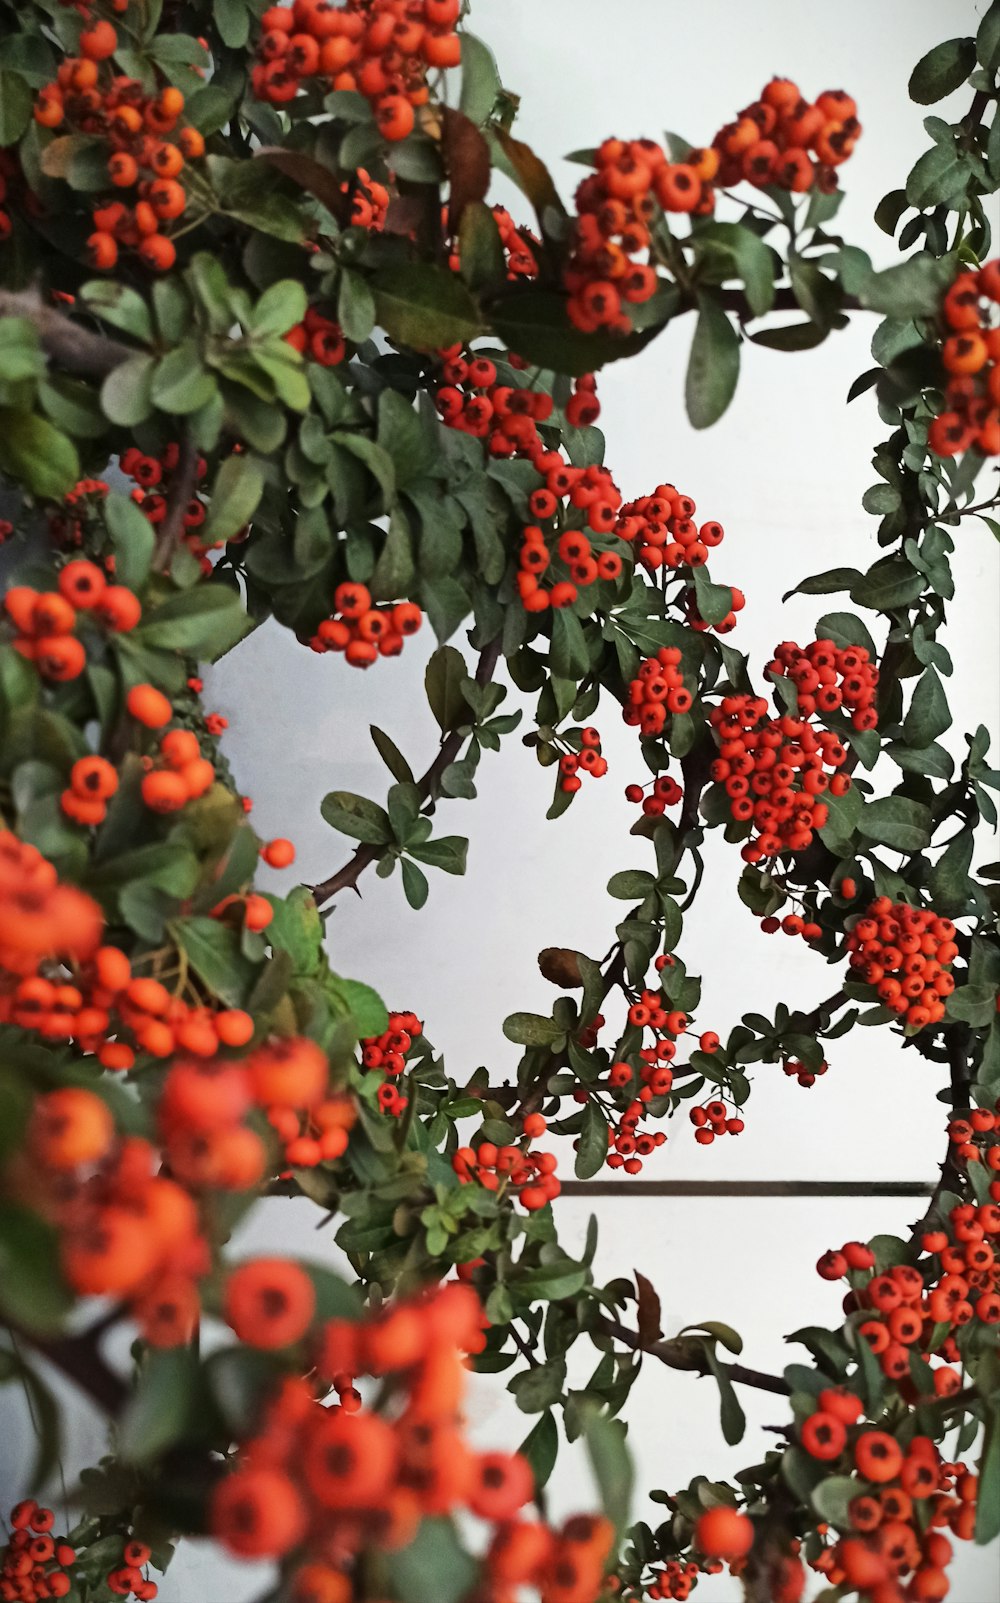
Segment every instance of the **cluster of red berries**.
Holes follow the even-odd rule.
[[[181,461],[181,449],[177,441],[171,441],[156,455],[130,447],[121,455],[121,470],[136,482],[131,497],[154,527],[158,527],[167,516],[172,492]],[[199,561],[204,576],[212,571],[207,551],[219,548],[223,542],[203,543],[198,532],[207,520],[208,504],[198,486],[207,478],[207,460],[199,454],[194,462],[194,490],[182,513],[179,533],[187,548]]]
[[[793,81],[776,77],[762,90],[760,98],[740,112],[736,120],[720,129],[712,144],[720,158],[716,182],[723,188],[744,180],[759,188],[774,184],[797,194],[815,187],[825,194],[837,189],[836,168],[849,158],[861,133],[855,100],[843,90],[826,90],[813,102],[806,101]]]
[[[328,1109],[328,1062],[318,1045],[303,1037],[279,1037],[265,1043],[240,1060],[203,1057],[174,1061],[167,1075],[158,1106],[159,1127],[169,1170],[191,1189],[249,1190],[273,1167],[264,1140],[244,1119],[255,1108],[260,1108],[283,1141],[292,1126],[283,1109],[297,1120],[339,1132],[330,1142],[331,1156],[339,1156],[346,1146],[345,1107],[337,1098]]]
[[[73,680],[82,673],[87,661],[84,644],[75,632],[82,615],[114,632],[130,632],[139,622],[142,608],[135,594],[125,586],[108,585],[103,572],[94,564],[83,560],[71,562],[59,571],[57,592],[39,592],[28,586],[13,586],[4,596],[4,608],[17,633],[11,643],[21,656],[33,662],[42,677],[57,683]]]
[[[293,1168],[312,1168],[322,1163],[335,1161],[347,1150],[351,1130],[357,1121],[358,1111],[355,1097],[345,1093],[337,1093],[312,1106],[301,1109],[284,1104],[269,1106],[264,1110],[269,1123],[282,1143],[285,1168],[281,1175],[285,1179]]]
[[[670,1560],[652,1574],[643,1594],[655,1603],[684,1603],[688,1599],[701,1571],[699,1565],[691,1561]]]
[[[981,1163],[991,1172],[1000,1172],[1000,1101],[993,1112],[985,1108],[975,1108],[963,1114],[954,1114],[948,1125],[949,1138],[956,1149],[955,1156],[967,1163]],[[1000,1013],[1000,996],[996,1008]]]
[[[358,91],[370,101],[381,136],[390,142],[405,139],[415,126],[415,109],[428,101],[427,70],[456,67],[461,61],[461,41],[454,29],[461,10],[460,0],[348,0],[340,8],[325,0],[296,0],[293,6],[273,6],[264,12],[258,51],[260,59],[251,72],[252,89],[258,98],[278,106],[289,104],[310,81],[318,79],[334,90]]]
[[[695,1141],[702,1145],[712,1144],[716,1138],[727,1134],[737,1135],[743,1132],[745,1124],[735,1111],[731,1112],[726,1103],[717,1097],[691,1109],[689,1115],[690,1121],[695,1128]]]
[[[74,1580],[71,1572],[77,1561],[76,1551],[66,1540],[53,1537],[54,1511],[29,1499],[16,1504],[9,1514],[10,1536],[0,1555],[0,1598],[5,1603],[36,1603],[36,1600],[65,1597],[73,1590]]]
[[[452,1159],[452,1167],[462,1185],[476,1182],[495,1193],[503,1186],[515,1194],[526,1211],[532,1212],[543,1208],[560,1194],[561,1184],[556,1176],[557,1158],[553,1153],[537,1152],[514,1145],[498,1146],[490,1141],[481,1141],[477,1147],[465,1146],[458,1148]],[[524,1136],[530,1140],[541,1136],[547,1128],[546,1120],[538,1112],[525,1115],[522,1127]]]
[[[216,776],[213,764],[203,756],[197,736],[189,729],[171,729],[161,737],[158,755],[161,766],[155,766],[153,757],[142,758],[145,773],[140,786],[142,800],[151,811],[162,814],[174,813],[205,794],[214,785]]]
[[[540,247],[540,241],[531,231],[516,224],[512,216],[503,206],[494,205],[491,210],[498,232],[505,262],[507,279],[536,278],[538,274],[538,261],[535,253]],[[456,240],[449,258],[449,268],[454,274],[460,271],[460,253]],[[447,221],[448,212],[446,208],[443,214],[443,222]]]
[[[66,58],[58,68],[56,81],[38,91],[33,116],[41,126],[54,130],[67,125],[75,132],[106,140],[111,152],[107,165],[109,184],[119,190],[134,190],[137,198],[131,206],[120,199],[100,204],[93,211],[94,230],[86,243],[91,264],[101,271],[115,267],[121,247],[134,250],[146,265],[158,271],[168,271],[176,261],[176,247],[165,230],[185,213],[188,197],[180,176],[187,162],[204,155],[205,139],[195,127],[184,127],[172,139],[185,106],[185,97],[177,87],[167,86],[150,94],[140,80],[112,74],[110,63],[119,47],[119,33],[107,19],[92,21],[80,34],[80,56]]]
[[[752,864],[785,851],[802,851],[811,844],[815,830],[822,827],[828,817],[828,807],[820,798],[828,786],[832,795],[843,795],[851,786],[849,775],[836,773],[846,760],[847,752],[837,736],[826,730],[815,730],[806,720],[786,714],[774,716],[763,698],[742,694],[725,697],[709,714],[721,755],[711,763],[711,778],[724,786],[733,821],[751,824],[757,835],[741,849],[744,860]]]
[[[1000,257],[976,271],[961,271],[943,298],[942,317],[948,332],[943,339],[940,357],[948,376],[945,392],[945,409],[930,424],[927,441],[932,452],[941,457],[950,457],[974,447],[987,456],[1000,454],[1000,326],[989,320],[1000,300]]]
[[[795,685],[798,698],[798,715],[803,718],[828,715],[843,708],[849,715],[853,729],[860,731],[875,729],[878,720],[875,704],[879,674],[865,647],[853,645],[840,649],[831,640],[816,640],[803,649],[791,641],[776,646],[775,655],[765,671],[770,675],[787,677]]]
[[[636,1134],[639,1123],[649,1112],[649,1104],[656,1098],[668,1095],[673,1085],[673,1072],[669,1065],[677,1054],[677,1037],[687,1029],[687,1015],[679,1010],[666,1011],[661,992],[645,988],[628,1010],[628,1024],[642,1032],[650,1028],[656,1037],[650,1046],[640,1048],[636,1054],[637,1066],[623,1059],[610,1065],[607,1083],[612,1092],[633,1091],[637,1076],[639,1083],[627,1106],[610,1128],[607,1167],[635,1175],[642,1171],[644,1159],[667,1140],[663,1132]],[[672,965],[672,957],[664,955],[656,959],[657,973]],[[587,1092],[575,1093],[578,1100],[586,1101]]]
[[[595,1603],[613,1531],[605,1520],[577,1517],[556,1533],[519,1515],[535,1492],[531,1468],[519,1454],[474,1451],[461,1430],[467,1354],[482,1351],[484,1318],[473,1287],[454,1281],[425,1296],[394,1303],[359,1323],[329,1319],[315,1334],[316,1290],[304,1269],[285,1259],[251,1261],[231,1273],[225,1292],[226,1316],[242,1342],[275,1349],[310,1339],[319,1383],[333,1387],[346,1402],[329,1407],[318,1401],[308,1379],[285,1378],[265,1410],[262,1424],[210,1496],[209,1529],[224,1546],[243,1559],[294,1557],[287,1580],[293,1603],[348,1603],[355,1591],[349,1573],[366,1546],[392,1551],[409,1544],[425,1515],[445,1516],[466,1508],[494,1528],[483,1565],[491,1595],[511,1594],[523,1584],[534,1587],[544,1603]],[[394,1403],[391,1417],[361,1406],[353,1381],[359,1375],[377,1376]]]
[[[788,1059],[783,1064],[783,1073],[789,1077],[795,1077],[800,1087],[809,1088],[814,1084],[817,1078],[827,1074],[828,1065],[825,1059],[813,1068],[795,1059]]]
[[[616,551],[606,551],[595,554],[590,540],[583,530],[571,527],[558,535],[554,550],[550,548],[545,531],[536,523],[523,527],[517,581],[520,597],[526,611],[539,612],[574,605],[581,591],[599,580],[612,581],[621,575],[623,561]],[[552,569],[553,562],[557,565],[554,580],[547,588],[540,577]],[[543,492],[534,492],[539,501]],[[558,577],[559,567],[563,572],[564,577]]]
[[[466,354],[461,343],[439,349],[437,354],[441,361],[441,381],[434,394],[435,406],[445,426],[484,440],[490,455],[502,458],[521,456],[534,460],[546,453],[537,425],[548,421],[553,411],[553,398],[544,390],[498,383],[497,366],[490,358],[470,351]],[[558,452],[550,452],[550,466],[565,465]],[[516,368],[526,365],[514,356],[509,364]]]
[[[104,919],[96,902],[75,887],[60,883],[54,866],[34,846],[20,841],[10,830],[0,831],[0,971],[23,977],[35,974],[43,962],[58,957],[77,962],[87,961],[98,947]]]
[[[845,944],[850,966],[864,982],[876,987],[880,1002],[913,1029],[939,1022],[944,1016],[946,998],[956,989],[950,966],[958,954],[955,924],[928,908],[917,907],[882,896],[875,899],[847,932]]]
[[[579,731],[580,751],[567,751],[560,759],[558,784],[561,791],[572,794],[580,790],[582,784],[581,771],[596,779],[604,776],[608,770],[607,760],[601,755],[601,738],[598,730],[593,727],[586,727]]]
[[[637,727],[643,738],[654,738],[663,733],[668,715],[680,715],[689,711],[693,702],[693,695],[685,686],[680,668],[681,652],[677,647],[662,647],[656,655],[645,659],[628,687],[628,698],[623,710],[624,722],[631,727]]]
[[[356,667],[367,668],[381,657],[398,656],[402,650],[405,639],[419,630],[422,620],[421,608],[411,601],[379,606],[373,603],[369,590],[361,583],[344,582],[337,587],[334,596],[334,616],[321,622],[315,634],[308,642],[312,650],[321,653],[330,651],[343,652],[348,663]]]
[[[974,1534],[978,1478],[959,1463],[945,1463],[930,1436],[915,1435],[904,1447],[891,1433],[864,1425],[862,1400],[842,1387],[827,1387],[818,1395],[819,1408],[800,1425],[800,1444],[812,1458],[830,1466],[833,1474],[855,1474],[870,1485],[851,1500],[847,1511],[852,1531],[823,1548],[810,1564],[835,1588],[847,1587],[875,1603],[933,1603],[949,1595],[947,1568],[953,1548],[940,1529],[947,1526],[955,1536],[968,1541]]]
[[[704,522],[700,526],[693,520],[697,507],[693,498],[679,491],[672,485],[661,484],[649,495],[644,495],[622,506],[616,530],[620,537],[630,542],[636,551],[636,559],[651,573],[664,566],[672,570],[702,566],[707,562],[709,550],[721,544],[724,538],[724,527],[714,520]]]
[[[382,1073],[383,1079],[376,1094],[378,1105],[383,1113],[397,1117],[403,1113],[409,1100],[400,1090],[399,1083],[406,1066],[406,1057],[415,1039],[422,1035],[423,1025],[413,1012],[390,1013],[387,1028],[380,1036],[361,1039],[361,1060],[364,1071]]]
[[[633,327],[625,307],[646,302],[656,293],[658,280],[653,263],[636,259],[649,251],[652,225],[659,211],[710,214],[715,204],[711,183],[718,166],[718,156],[712,151],[692,152],[684,165],[669,162],[661,146],[649,138],[629,141],[608,137],[595,152],[595,170],[580,183],[575,197],[577,210],[572,253],[563,275],[568,293],[567,314],[576,327],[589,333],[600,328],[624,334]]]
[[[302,354],[326,367],[340,365],[346,354],[346,345],[341,327],[336,321],[320,313],[317,308],[309,306],[302,323],[295,325],[284,336],[285,341]]]
[[[637,783],[629,784],[624,791],[626,800],[633,803],[641,803],[643,814],[649,817],[661,817],[668,807],[678,804],[683,798],[683,788],[669,775],[661,775],[644,786]],[[651,794],[647,796],[644,792],[651,787]]]
[[[761,931],[770,935],[779,931],[791,937],[800,937],[808,941],[819,940],[822,935],[822,928],[815,920],[803,918],[799,913],[792,912],[780,919],[774,915],[768,915],[760,920]]]

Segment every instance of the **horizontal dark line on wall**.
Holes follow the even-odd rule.
[[[919,1181],[776,1181],[699,1181],[695,1180],[649,1181],[590,1180],[562,1182],[562,1196],[679,1197],[834,1197],[857,1196],[927,1197],[933,1194],[935,1185]]]

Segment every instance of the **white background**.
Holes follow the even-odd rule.
[[[894,248],[870,220],[880,195],[900,184],[927,140],[905,87],[913,62],[941,38],[972,32],[985,4],[844,0],[833,9],[769,0],[765,3],[557,0],[477,0],[472,25],[494,47],[505,83],[524,97],[516,131],[547,160],[567,200],[583,172],[559,157],[608,135],[659,137],[665,127],[704,143],[776,73],[794,76],[807,96],[843,86],[856,96],[865,133],[842,177],[848,194],[835,226],[887,266]],[[623,908],[603,891],[612,871],[648,866],[652,849],[627,835],[636,812],[621,796],[627,781],[644,777],[634,741],[613,704],[596,714],[611,772],[585,787],[561,821],[544,822],[553,782],[515,736],[480,766],[479,801],[446,804],[437,829],[470,835],[468,878],[433,874],[429,904],[419,915],[406,906],[399,881],[363,880],[363,899],[344,896],[330,924],[330,957],[341,972],[376,983],[390,1007],[416,1010],[459,1081],[483,1062],[495,1072],[512,1071],[517,1055],[499,1029],[513,1009],[549,1010],[553,996],[534,961],[542,946],[565,944],[601,956]],[[794,357],[748,347],[736,400],[719,426],[698,435],[685,422],[681,391],[691,323],[672,329],[635,360],[607,369],[599,381],[608,462],[626,499],[671,480],[728,530],[712,574],[742,587],[748,603],[730,643],[747,652],[759,678],[777,640],[813,638],[812,621],[845,598],[779,598],[804,575],[835,564],[865,567],[876,557],[875,520],[861,510],[873,445],[885,434],[870,395],[844,407],[850,381],[868,366],[873,318],[862,316],[815,351]],[[422,697],[422,669],[434,642],[422,634],[366,675],[307,652],[277,627],[263,627],[209,675],[209,703],[230,718],[225,747],[261,835],[289,834],[300,850],[294,871],[264,875],[267,889],[326,878],[350,850],[318,817],[325,791],[346,788],[382,799],[388,780],[366,733],[370,721],[386,728],[420,772],[434,753],[437,732]],[[772,1371],[804,1355],[783,1345],[782,1333],[808,1323],[836,1324],[840,1295],[813,1274],[816,1257],[847,1239],[907,1228],[920,1204],[886,1200],[698,1202],[631,1199],[625,1182],[620,1196],[596,1202],[602,1237],[595,1270],[604,1278],[641,1268],[661,1291],[666,1335],[703,1318],[725,1319],[744,1334],[746,1362]],[[744,1135],[699,1149],[682,1119],[643,1174],[653,1178],[933,1178],[942,1148],[941,1073],[879,1029],[832,1043],[830,1073],[807,1092],[769,1065],[758,1067]],[[748,1007],[772,1014],[777,1001],[808,1007],[836,989],[836,978],[798,942],[764,935],[735,895],[739,850],[714,841],[702,895],[687,919],[682,948],[688,967],[705,975],[698,1026],[725,1034]],[[682,1486],[699,1471],[719,1478],[759,1459],[769,1440],[759,1427],[784,1421],[780,1399],[745,1395],[750,1430],[738,1449],[722,1444],[714,1385],[649,1364],[628,1407],[637,1473],[635,1516],[657,1521],[644,1489]],[[947,642],[954,657],[952,750],[981,721],[997,729],[997,544],[974,518],[956,532],[956,595]],[[178,1557],[160,1593],[167,1603],[236,1603],[265,1589],[265,1573],[220,1565],[207,1548]],[[256,1213],[245,1246],[332,1256],[329,1234],[309,1235],[316,1215],[306,1204],[274,1203]],[[514,1447],[530,1426],[494,1377],[476,1383],[470,1423],[480,1444]],[[953,1603],[998,1603],[997,1556],[963,1548],[953,1570]],[[31,1441],[18,1398],[3,1393],[5,1497],[12,1501]],[[565,1449],[551,1489],[556,1514],[593,1506],[581,1450]],[[581,1246],[589,1207],[571,1198],[557,1204],[556,1221],[568,1252]],[[68,1469],[101,1450],[95,1420],[74,1411]],[[737,1599],[737,1585],[724,1576],[698,1586],[705,1601]],[[572,1378],[578,1385],[597,1359],[589,1353]],[[959,116],[959,97],[934,112]]]

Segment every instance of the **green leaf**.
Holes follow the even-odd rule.
[[[850,1476],[835,1475],[822,1480],[812,1492],[811,1503],[817,1514],[841,1531],[847,1533],[853,1529],[849,1508],[850,1501],[868,1491],[867,1484]]]
[[[507,1039],[518,1044],[529,1046],[550,1045],[564,1035],[564,1029],[551,1018],[527,1012],[517,1012],[508,1016],[503,1022],[503,1032]]]
[[[103,321],[131,335],[144,344],[152,346],[155,337],[151,314],[147,303],[138,292],[115,280],[101,279],[84,284],[79,292],[79,297],[89,310]]]
[[[986,1026],[990,1023],[996,1011],[996,988],[988,985],[978,984],[969,984],[956,989],[947,1000],[946,1009],[948,1016],[979,1028]]]
[[[0,407],[0,469],[22,483],[38,497],[59,500],[70,490],[80,477],[80,463],[75,445],[46,419],[18,409]]]
[[[924,105],[934,103],[944,98],[963,84],[976,64],[976,45],[973,39],[967,37],[948,40],[932,48],[916,64],[909,79],[908,90],[911,100]]]
[[[858,605],[874,610],[887,611],[915,600],[922,592],[925,582],[924,576],[916,571],[903,558],[889,558],[874,565],[868,573],[857,578],[850,588],[851,599]]]
[[[923,251],[882,272],[872,274],[859,291],[859,298],[868,309],[905,321],[915,317],[936,315],[942,295],[955,274],[956,262],[954,255],[937,258]],[[947,160],[951,159],[948,152],[936,147],[928,156],[944,156]],[[913,205],[922,205],[923,201],[908,193]]]
[[[389,736],[376,726],[371,724],[370,733],[377,750],[396,781],[413,784],[414,775],[411,767]]]
[[[73,1303],[62,1277],[56,1231],[38,1215],[26,1208],[4,1203],[0,1208],[0,1315],[29,1330],[41,1333],[53,1332],[60,1327]]]
[[[929,845],[931,836],[931,812],[926,805],[902,796],[890,796],[869,802],[864,808],[857,827],[867,838],[904,853],[916,853]]]
[[[459,229],[459,251],[460,271],[464,280],[474,292],[503,284],[506,279],[506,264],[497,222],[490,207],[481,201],[473,201],[466,205],[462,213]]]
[[[979,1465],[979,1482],[975,1531],[976,1544],[984,1545],[995,1539],[1000,1532],[1000,1411],[994,1401],[988,1413],[981,1459]]]
[[[732,592],[729,586],[712,582],[704,567],[695,567],[693,573],[695,596],[701,617],[709,624],[716,625],[722,622],[732,609]]]
[[[365,843],[377,845],[388,845],[393,838],[389,817],[385,810],[364,797],[347,791],[336,791],[327,794],[321,803],[320,812],[325,821],[340,832]]]
[[[711,426],[724,414],[735,392],[739,374],[740,352],[739,336],[716,299],[702,291],[698,296],[699,311],[689,357],[685,386],[685,400],[688,417],[693,427],[701,429]]]
[[[979,62],[988,73],[995,73],[1000,67],[1000,0],[992,0],[979,25],[976,40],[976,51]]]
[[[719,1321],[701,1321],[683,1328],[681,1335],[691,1331],[698,1332],[707,1332],[723,1345],[729,1352],[738,1357],[743,1351],[743,1340],[737,1331],[727,1324]]]
[[[462,683],[468,675],[464,656],[454,647],[445,645],[439,647],[430,658],[425,673],[425,690],[430,708],[442,731],[446,733],[460,725],[471,722],[471,713],[462,690]]]
[[[135,1387],[120,1421],[117,1438],[117,1450],[126,1462],[137,1464],[149,1463],[182,1438],[195,1416],[200,1375],[197,1356],[191,1349],[184,1347],[148,1349]]]
[[[585,1422],[584,1435],[588,1454],[599,1492],[601,1507],[620,1532],[628,1521],[633,1482],[633,1469],[627,1446],[624,1427],[620,1421],[593,1412]]]
[[[182,652],[205,661],[215,661],[252,630],[253,624],[246,614],[239,594],[222,583],[206,582],[191,590],[174,595],[149,614],[131,638],[135,644]]]
[[[0,70],[0,148],[15,145],[30,124],[32,111],[32,96],[30,88],[17,73],[7,70]],[[9,41],[5,39],[5,49]]]
[[[816,639],[831,639],[840,650],[853,644],[864,647],[873,663],[877,660],[878,653],[871,635],[862,620],[854,614],[847,612],[835,612],[821,616],[816,625]]]
[[[410,522],[402,507],[398,504],[392,507],[385,541],[374,570],[370,586],[372,594],[377,600],[392,600],[406,593],[412,581],[414,572],[413,552]]]
[[[421,844],[412,844],[407,847],[409,855],[421,862],[454,875],[463,875],[466,871],[468,839],[457,836],[446,836],[433,839]]]
[[[117,492],[110,492],[104,503],[104,516],[114,549],[116,581],[136,591],[141,590],[148,577],[154,548],[155,536],[153,526],[131,499]]]
[[[558,1455],[558,1429],[551,1408],[547,1408],[518,1449],[519,1453],[526,1458],[533,1472],[536,1490],[542,1490],[549,1480]]]
[[[462,71],[459,107],[463,114],[478,126],[484,124],[489,118],[501,88],[501,84],[496,62],[488,46],[475,36],[462,31]]]
[[[357,343],[364,342],[371,333],[376,321],[376,309],[374,297],[367,281],[361,274],[350,269],[344,269],[342,273],[338,301],[338,319],[345,337]]]
[[[129,428],[144,421],[153,410],[152,381],[156,358],[146,355],[140,355],[117,366],[104,380],[100,393],[101,405],[106,416],[112,423]]]
[[[348,979],[337,979],[338,992],[345,1000],[354,1020],[360,1038],[383,1034],[388,1026],[388,1015],[384,1002],[372,987],[361,982]]]
[[[591,1099],[585,1105],[577,1146],[574,1169],[577,1178],[587,1180],[597,1174],[603,1166],[608,1153],[609,1135],[608,1122],[598,1103]]]
[[[159,409],[169,414],[189,414],[205,406],[215,393],[216,382],[213,376],[203,367],[197,341],[190,336],[158,361],[153,375],[151,392],[153,401]]]
[[[531,363],[570,376],[576,376],[599,368],[608,362],[632,355],[648,343],[656,329],[620,334],[603,331],[585,332],[577,329],[568,317],[565,297],[557,292],[516,284],[490,303],[491,325],[505,345]]]
[[[636,870],[615,873],[608,882],[607,890],[609,895],[618,899],[631,900],[642,899],[654,889],[656,883],[653,875],[646,871]]]
[[[753,313],[758,316],[765,314],[773,306],[775,293],[774,279],[775,263],[772,251],[759,236],[743,225],[734,223],[712,223],[697,232],[692,238],[697,251],[705,244],[719,246],[732,257],[737,274],[743,282],[748,302]]]
[[[250,521],[260,502],[264,486],[264,477],[261,465],[253,456],[243,454],[227,458],[219,468],[211,494],[208,513],[200,538],[207,544],[230,540]]]
[[[385,389],[379,397],[377,443],[392,460],[396,487],[400,489],[425,473],[434,463],[437,453],[436,436],[426,431],[414,407],[395,390]]]
[[[0,321],[0,379],[9,384],[17,383],[26,379],[38,379],[43,377],[46,371],[46,364],[36,330],[29,319],[5,315]]]
[[[416,262],[405,266],[384,268],[373,276],[371,284],[378,321],[393,341],[422,350],[433,350],[474,337],[480,326],[478,309],[466,286],[446,269]]]
[[[566,1378],[566,1360],[557,1360],[544,1364],[538,1364],[516,1376],[508,1388],[516,1400],[519,1409],[526,1413],[536,1413],[561,1400]]]
[[[260,968],[243,955],[240,934],[211,917],[186,917],[171,925],[171,932],[179,948],[185,952],[194,970],[212,993],[229,1007],[244,1007],[252,985]]]
[[[550,662],[552,674],[562,679],[577,681],[587,673],[590,663],[589,655],[581,621],[568,607],[555,609],[552,618],[552,632]]]
[[[718,1359],[714,1340],[705,1340],[704,1349],[707,1364],[716,1380],[720,1394],[720,1421],[724,1440],[730,1445],[735,1445],[741,1441],[746,1429],[746,1419],[728,1372]]]
[[[415,1538],[408,1546],[388,1552],[385,1556],[385,1566],[389,1574],[392,1593],[410,1603],[457,1603],[473,1590],[478,1571],[477,1564],[462,1547],[453,1522],[446,1518],[424,1518]]]
[[[308,304],[305,288],[299,283],[290,279],[282,279],[268,286],[254,308],[250,324],[253,336],[283,335],[303,320]]]
[[[933,742],[952,725],[953,720],[943,685],[935,669],[929,666],[924,671],[916,685],[909,708],[903,722],[903,737],[908,746],[925,747]]]

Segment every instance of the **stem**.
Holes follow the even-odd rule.
[[[151,565],[158,571],[164,571],[168,568],[173,555],[180,543],[183,532],[183,520],[195,488],[198,457],[197,448],[189,434],[185,433],[181,446],[177,470],[167,498],[166,512],[158,531]]]
[[[61,1372],[86,1394],[100,1411],[112,1417],[119,1416],[130,1392],[121,1377],[107,1365],[97,1349],[97,1339],[107,1322],[102,1320],[80,1335],[66,1335],[47,1338],[6,1322],[7,1330]]]
[[[311,888],[317,905],[322,905],[344,889],[357,887],[357,882],[364,870],[381,855],[385,847],[381,845],[363,844],[357,848],[350,860],[335,874]],[[422,804],[426,804],[425,814],[432,813],[436,804],[438,784],[446,768],[455,761],[467,735],[453,730],[444,739],[436,756],[424,774],[417,782]],[[501,646],[499,637],[483,648],[475,674],[476,683],[482,687],[491,682],[499,659]]]
[[[37,293],[32,291],[19,292],[0,289],[0,317],[22,318],[30,322],[38,332],[43,349],[56,365],[68,372],[85,376],[104,377],[124,362],[142,353],[138,349],[83,328],[59,312],[45,304]]]
[[[638,1334],[614,1320],[601,1320],[600,1328],[634,1350],[644,1352],[673,1369],[697,1373],[704,1377],[712,1374],[706,1361],[685,1339],[659,1341],[645,1346]],[[792,1390],[784,1379],[738,1364],[721,1364],[720,1366],[732,1382],[783,1396],[789,1396]]]

